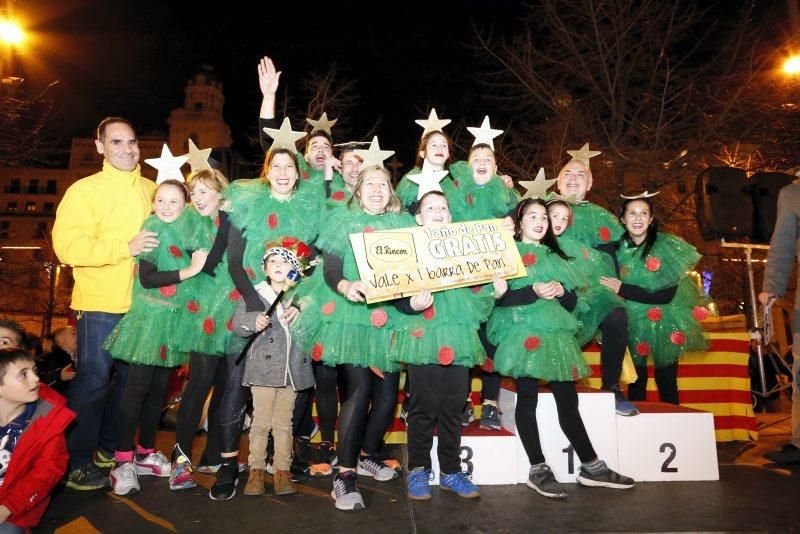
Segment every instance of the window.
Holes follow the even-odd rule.
[[[9,233],[10,223],[9,221],[0,221],[0,239],[6,239],[9,237]]]
[[[203,103],[201,102],[195,102],[193,106],[193,111],[198,112],[202,112],[203,110]]]
[[[6,192],[11,193],[20,193],[21,185],[21,180],[19,179],[12,179],[9,186],[7,188]]]
[[[15,201],[10,201],[7,203],[7,207],[6,211],[12,212],[13,211],[17,211],[18,207],[18,203]]]
[[[57,194],[57,181],[55,180],[48,180],[47,182],[46,189],[46,193],[49,194]]]
[[[54,209],[54,203],[52,202],[45,202],[43,208],[43,212],[46,213],[53,213]]]
[[[45,239],[48,228],[48,223],[45,221],[40,221],[36,223],[33,234],[33,239]]]
[[[26,211],[29,212],[35,212],[36,210],[36,202],[26,202]]]
[[[38,194],[39,192],[39,180],[37,179],[33,179],[29,181],[28,189],[28,193],[31,194]]]

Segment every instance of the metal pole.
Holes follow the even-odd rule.
[[[747,267],[750,305],[753,323],[753,328],[751,332],[751,339],[755,339],[757,343],[756,346],[760,383],[761,388],[759,393],[763,397],[767,396],[765,372],[763,357],[763,343],[762,332],[759,324],[757,300],[756,301],[754,275],[752,265],[752,250],[748,247],[745,252]]]

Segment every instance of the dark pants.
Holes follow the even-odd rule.
[[[498,401],[501,382],[501,376],[496,372],[487,373],[481,369],[482,379],[482,384],[481,395],[482,401]],[[493,360],[497,348],[489,342],[486,333],[486,323],[482,323],[478,331],[480,341],[489,359]],[[468,387],[467,394],[471,391],[471,374],[467,378]]]
[[[679,405],[678,385],[677,384],[678,362],[668,366],[654,369],[655,378],[661,402]],[[635,401],[645,401],[648,379],[648,371],[647,366],[636,366],[638,378],[635,382],[629,385],[628,394],[630,400]]]
[[[315,392],[320,433],[322,441],[327,441],[333,444],[335,435],[334,431],[338,413],[338,403],[337,390],[338,374],[337,367],[328,366],[321,363],[314,363],[314,369],[316,385]]]
[[[226,368],[225,385],[219,412],[219,419],[221,452],[233,452],[239,450],[243,424],[249,396],[249,388],[242,385],[245,366],[244,359],[236,366],[240,353],[226,355]]]
[[[414,385],[414,393],[411,397],[408,416],[408,443],[409,457],[408,468],[422,467],[427,470],[431,468],[430,453],[433,440],[434,426],[438,431],[438,443],[437,452],[441,474],[452,474],[461,470],[459,453],[462,427],[462,411],[465,397],[468,391],[466,387],[469,369],[458,366],[444,366],[436,364],[409,365],[406,370],[412,378]]]
[[[602,378],[602,390],[618,389],[625,351],[628,341],[628,321],[626,311],[622,308],[616,308],[609,313],[600,324],[599,328],[602,332],[601,358]]]
[[[164,402],[164,400],[172,369],[158,366],[131,364],[129,368],[128,378],[122,398],[119,405],[117,426],[116,451],[128,452],[134,450],[136,431],[139,427],[139,444],[146,449],[153,449]]]
[[[101,312],[78,312],[77,314],[77,338],[78,344],[77,373],[70,386],[67,401],[68,407],[76,413],[75,426],[68,432],[67,441],[70,458],[70,470],[84,466],[91,462],[93,453],[98,447],[105,452],[115,451],[116,434],[115,430],[118,406],[125,386],[129,366],[123,362],[113,360],[110,354],[103,347],[103,343],[124,314],[116,314]]]
[[[578,409],[578,397],[574,382],[550,382],[549,386],[554,396],[560,427],[574,448],[576,454],[583,463],[589,462],[597,458],[596,454],[587,433]],[[538,379],[522,377],[517,379],[517,402],[515,416],[518,434],[522,442],[531,464],[534,465],[545,462],[540,442],[538,425],[536,417],[539,383]]]
[[[396,405],[399,380],[399,372],[385,373],[382,380],[368,368],[351,365],[342,365],[338,368],[344,374],[347,392],[345,400],[341,407],[339,418],[339,445],[337,453],[341,467],[355,468],[361,448],[368,454],[375,454],[380,447],[382,440],[392,421]]]
[[[220,463],[219,451],[220,447],[219,411],[225,387],[226,371],[226,360],[222,357],[192,352],[190,356],[189,365],[189,379],[181,397],[181,401],[177,416],[176,433],[176,441],[183,452],[191,457],[192,445],[197,432],[205,403],[209,390],[213,387],[212,396],[207,415],[208,428],[205,453],[203,453],[200,461],[200,465],[215,465]]]
[[[300,437],[310,437],[314,430],[315,424],[313,420],[312,410],[314,387],[297,392],[292,417],[292,433],[295,438]]]

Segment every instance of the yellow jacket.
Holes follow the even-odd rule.
[[[71,308],[82,311],[98,311],[112,313],[125,313],[130,307],[133,282],[133,258],[129,253],[128,243],[140,230],[142,224],[152,210],[152,201],[156,187],[154,183],[141,175],[139,165],[131,172],[118,170],[104,160],[102,171],[78,181],[68,188],[58,207],[52,233],[54,249],[60,261],[73,266],[74,287]]]

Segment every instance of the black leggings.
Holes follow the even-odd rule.
[[[133,451],[137,425],[139,428],[139,444],[146,449],[153,449],[163,406],[164,400],[172,369],[163,367],[137,364],[130,364],[127,382],[118,408],[116,442],[116,450],[123,452]]]
[[[599,328],[602,332],[601,358],[602,378],[602,389],[607,390],[619,387],[622,365],[626,347],[628,343],[628,319],[624,308],[615,308],[600,323]]]
[[[220,463],[219,450],[220,445],[219,412],[221,400],[224,392],[226,373],[226,358],[191,352],[189,358],[189,380],[183,392],[179,409],[177,414],[176,435],[176,441],[183,452],[191,457],[194,438],[197,432],[203,409],[209,390],[213,385],[213,391],[207,415],[208,429],[206,447],[200,462],[203,465],[215,465]]]
[[[654,375],[658,390],[661,402],[679,405],[678,385],[677,384],[678,362],[664,367],[654,369]],[[648,371],[647,366],[636,366],[638,378],[635,382],[629,385],[628,394],[630,400],[635,401],[645,401],[648,379]]]
[[[309,437],[313,431],[314,427],[314,423],[312,415],[312,400],[314,392],[314,388],[308,388],[308,389],[297,392],[292,419],[292,432],[294,437]]]
[[[245,366],[245,360],[236,365],[236,361],[239,357],[239,353],[226,355],[226,367],[224,392],[221,401],[219,412],[220,444],[220,451],[224,453],[239,451],[243,424],[249,396],[249,388],[242,385]]]
[[[339,374],[337,368],[325,365],[321,363],[314,363],[314,369],[316,384],[315,392],[319,427],[322,441],[333,443],[335,436],[335,426],[338,413],[337,383]]]
[[[501,376],[496,372],[488,373],[481,368],[482,382],[481,396],[484,403],[487,400],[496,402],[498,400],[501,383]],[[478,331],[480,341],[489,359],[493,360],[497,348],[489,342],[486,333],[486,323],[481,323],[480,327]],[[468,396],[471,391],[471,374],[468,377]]]
[[[378,451],[384,435],[392,422],[396,405],[399,380],[399,372],[386,372],[382,380],[368,368],[346,364],[338,367],[345,377],[347,393],[339,415],[339,447],[337,453],[341,466],[347,468],[355,468],[361,448],[368,454],[373,454]]]
[[[578,409],[578,397],[575,387],[575,382],[550,382],[549,386],[554,396],[558,415],[559,425],[571,444],[582,463],[586,463],[598,458],[587,433]],[[517,402],[515,416],[518,433],[532,466],[546,461],[540,444],[538,424],[536,417],[539,383],[538,379],[521,377],[517,379]]]

